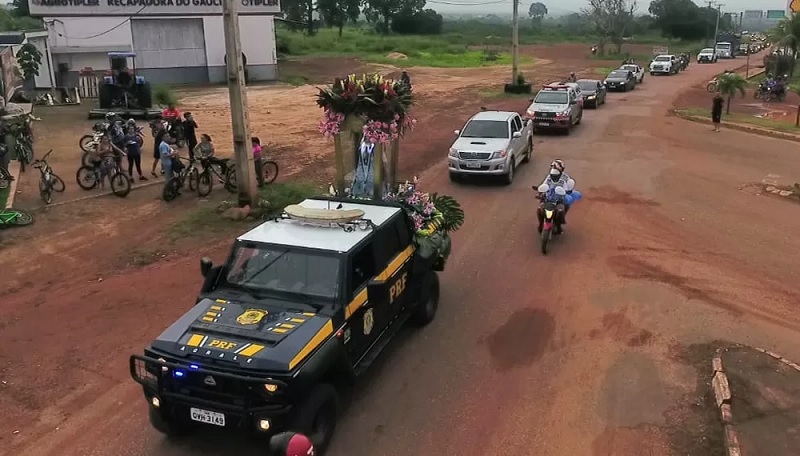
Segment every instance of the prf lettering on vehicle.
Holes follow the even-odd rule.
[[[216,348],[220,350],[224,350],[229,351],[234,349],[237,345],[237,343],[224,341],[217,339],[212,339],[206,347],[209,348]]]
[[[404,291],[406,287],[407,279],[407,271],[391,285],[389,292],[390,304],[394,302],[395,299],[401,295]]]

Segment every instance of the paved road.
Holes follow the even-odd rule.
[[[599,112],[587,112],[583,125],[570,137],[545,136],[532,165],[521,169],[512,187],[450,184],[443,165],[423,175],[424,187],[457,197],[467,211],[468,223],[456,235],[456,248],[442,281],[442,302],[437,320],[421,332],[410,331],[387,355],[345,413],[330,454],[335,456],[398,455],[708,455],[713,453],[703,435],[707,421],[701,410],[704,392],[691,361],[691,345],[720,338],[770,347],[799,359],[797,303],[800,292],[791,253],[800,250],[798,205],[775,198],[754,195],[742,186],[776,174],[792,183],[800,177],[795,144],[736,132],[711,133],[707,127],[664,116],[674,94],[689,83],[699,83],[731,63],[712,66],[692,65],[687,73],[671,77],[647,77],[644,85],[629,94],[614,94]],[[132,346],[109,347],[106,372],[88,368],[81,379],[86,386],[72,391],[40,415],[37,427],[6,442],[5,454],[24,455],[261,455],[264,449],[252,444],[237,444],[211,433],[185,443],[168,442],[149,427],[140,390],[125,376],[125,357]],[[538,184],[552,158],[563,158],[586,197],[570,213],[567,235],[553,245],[551,256],[538,254],[531,184]],[[157,265],[84,287],[92,299],[113,302],[117,293],[133,296],[134,284],[150,284],[146,298],[171,281],[175,296],[196,290],[197,260],[190,258]],[[169,321],[182,310],[168,305],[147,319]],[[79,335],[60,343],[81,347]],[[79,360],[93,366],[104,362],[84,356]]]

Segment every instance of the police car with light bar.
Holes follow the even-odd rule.
[[[421,326],[435,318],[439,296],[438,271],[443,271],[447,255],[415,248],[412,230],[413,225],[402,206],[393,203],[318,197],[287,207],[283,215],[260,225],[237,238],[226,262],[216,267],[207,257],[200,261],[204,282],[195,306],[163,332],[139,355],[130,356],[130,371],[133,379],[142,385],[152,427],[170,436],[186,435],[203,426],[242,430],[265,436],[287,430],[308,434],[318,451],[324,451],[336,426],[338,391],[365,371],[406,321]]]
[[[576,88],[577,84],[563,83],[545,84],[532,101],[531,105],[527,108],[525,117],[533,122],[534,132],[542,130],[559,130],[569,134],[574,126],[580,124],[583,115],[584,101]]]

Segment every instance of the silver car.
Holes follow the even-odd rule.
[[[462,129],[454,132],[457,138],[449,150],[448,159],[449,175],[451,180],[456,181],[464,175],[476,175],[503,176],[505,183],[510,184],[513,180],[517,166],[530,160],[533,153],[532,125],[530,121],[523,121],[518,113],[503,111],[483,111],[470,118]]]

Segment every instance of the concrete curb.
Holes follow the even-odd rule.
[[[722,423],[724,428],[724,439],[728,456],[741,456],[742,454],[737,435],[733,425],[733,418],[731,406],[731,393],[727,375],[725,374],[720,351],[718,351],[712,359],[712,387]]]
[[[103,191],[105,192],[91,194],[81,197],[40,206],[36,207],[30,210],[47,209],[60,206],[74,203],[82,201],[94,199],[106,196],[113,195],[113,191]],[[149,181],[146,183],[131,186],[131,192],[138,189],[156,185],[164,185],[163,177],[158,179]]]
[[[799,372],[800,372],[800,365],[785,358],[778,354],[768,350],[756,347],[753,348],[758,351],[766,354],[774,358],[780,362],[790,367]]]
[[[796,142],[800,142],[800,135],[772,130],[736,123],[728,122],[723,120],[720,125],[725,128],[731,129],[753,134],[787,140]],[[712,123],[710,119],[703,117],[696,116],[684,113],[677,109],[670,110],[670,114],[683,119],[704,124],[711,125]]]
[[[20,165],[18,160],[12,160],[9,164],[9,172],[13,178],[15,179],[9,182],[8,191],[9,191],[7,200],[5,204],[5,209],[11,209],[14,203],[15,199],[17,186],[20,178]]]

